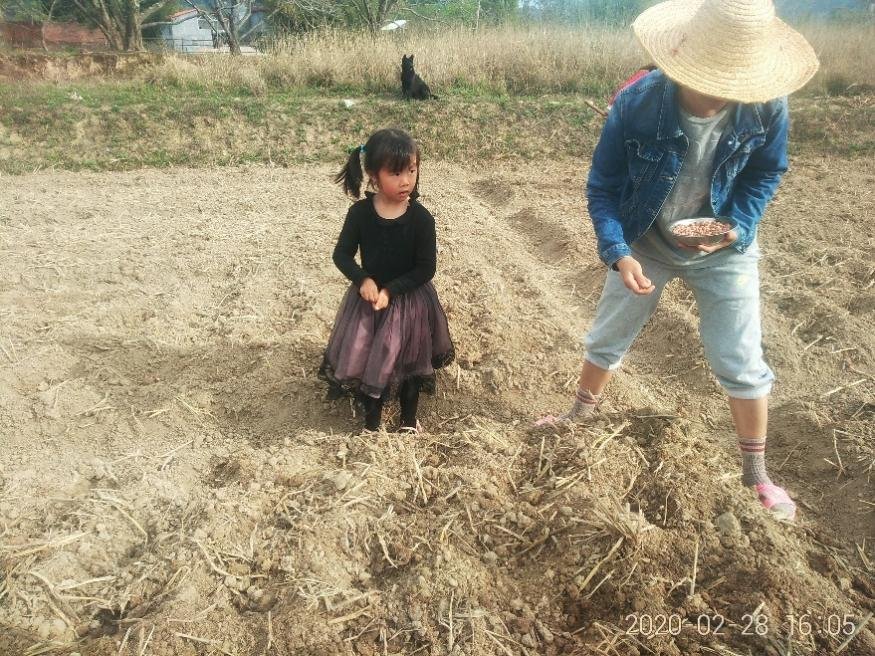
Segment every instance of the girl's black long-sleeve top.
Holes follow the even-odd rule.
[[[366,278],[371,277],[380,289],[386,288],[392,297],[408,292],[432,279],[436,270],[436,234],[434,217],[421,205],[412,199],[405,214],[395,219],[385,219],[379,216],[374,207],[372,194],[350,206],[333,254],[333,261],[340,271],[358,288]],[[360,249],[361,265],[356,262],[355,255]]]

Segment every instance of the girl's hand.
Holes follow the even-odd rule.
[[[362,299],[372,304],[376,303],[378,297],[379,291],[376,284],[372,278],[366,278],[362,283],[360,287],[360,295]]]
[[[634,258],[630,256],[625,256],[616,262],[616,266],[625,285],[629,290],[638,295],[647,295],[653,292],[655,288],[650,279],[645,276],[640,263]]]
[[[724,237],[724,239],[716,244],[708,245],[689,246],[679,243],[677,245],[688,250],[700,251],[707,253],[711,253],[729,246],[737,240],[737,234],[735,230],[730,230]]]
[[[390,295],[386,289],[381,289],[378,294],[376,301],[372,303],[374,311],[379,311],[386,308],[388,306],[390,299]]]

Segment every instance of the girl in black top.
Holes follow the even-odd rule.
[[[350,207],[333,255],[336,266],[352,283],[340,306],[320,370],[320,376],[330,384],[329,398],[336,398],[344,392],[356,393],[364,408],[365,426],[369,431],[379,429],[383,405],[392,389],[397,389],[401,407],[401,430],[417,432],[422,429],[416,418],[420,390],[434,393],[434,370],[450,363],[455,355],[446,317],[431,281],[436,269],[436,226],[430,213],[417,201],[420,154],[417,143],[402,130],[386,129],[375,132],[364,145],[354,150],[336,180],[350,196],[358,199],[363,181],[362,164],[370,186],[375,189]],[[360,250],[360,265],[354,258]]]

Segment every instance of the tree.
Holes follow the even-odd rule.
[[[374,35],[387,19],[390,12],[397,8],[401,0],[345,0],[340,3],[342,10],[349,18],[351,23],[366,26]]]
[[[279,12],[282,20],[292,31],[305,31],[322,26],[334,26],[367,27],[372,33],[376,33],[394,11],[407,10],[410,0],[267,0],[273,2]]]
[[[45,38],[45,26],[55,18],[70,20],[73,16],[69,3],[62,0],[0,0],[0,14],[12,20],[27,22],[40,25],[40,36],[43,49],[48,50]]]
[[[40,34],[43,50],[48,50],[45,38],[45,24],[51,21],[55,6],[55,0],[50,0],[48,7],[45,2],[40,1],[20,0],[12,0],[8,2],[0,2],[0,15],[12,20],[28,22],[34,24],[40,23]]]
[[[484,23],[500,24],[516,16],[519,8],[519,3],[515,0],[409,0],[406,10],[420,17],[449,22],[459,22],[477,28]]]
[[[387,20],[406,14],[428,21],[443,22],[459,22],[475,26],[485,22],[500,23],[516,15],[519,7],[519,0],[266,0],[278,8],[282,22],[292,31],[300,32],[323,26],[336,25],[355,27],[365,27],[375,34]]]
[[[274,13],[278,14],[279,19],[285,28],[293,32],[303,32],[338,23],[340,18],[336,1],[332,0],[267,0],[274,8]]]
[[[518,14],[519,4],[516,0],[478,0],[477,4],[480,20],[487,20],[494,23],[500,23],[508,20],[514,17]]]
[[[645,0],[523,0],[523,9],[527,14],[549,20],[578,23],[598,21],[612,24],[627,23],[652,3]]]
[[[151,18],[155,17],[166,7],[177,0],[70,0],[81,16],[98,27],[105,36],[111,48],[117,51],[140,51],[144,49],[142,30],[155,25],[163,24],[164,21],[149,22]]]

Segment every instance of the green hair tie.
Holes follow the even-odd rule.
[[[364,144],[361,144],[357,146],[352,146],[347,148],[347,153],[351,155],[352,154],[357,151],[361,151],[359,152],[364,153],[366,152],[366,148]]]

